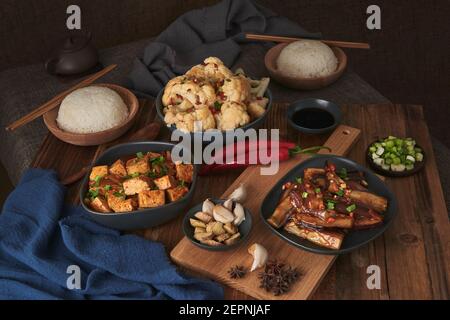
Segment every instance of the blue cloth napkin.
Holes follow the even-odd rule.
[[[135,59],[132,70],[129,75],[125,85],[132,89],[138,94],[144,96],[156,96],[168,80],[179,74],[185,73],[191,66],[200,63],[209,56],[219,57],[227,66],[231,67],[241,51],[240,44],[251,41],[245,39],[244,34],[247,32],[313,38],[320,38],[321,33],[310,33],[306,31],[297,24],[284,17],[278,15],[250,0],[224,0],[212,6],[189,11],[178,18],[152,42],[148,44],[142,57]]]
[[[192,278],[181,275],[170,262],[162,244],[149,241],[134,235],[122,235],[117,231],[102,226],[90,220],[81,207],[70,207],[64,204],[65,187],[59,183],[55,172],[41,169],[31,169],[26,172],[17,188],[12,192],[5,203],[0,219],[0,299],[223,299],[223,289],[217,284],[211,281]],[[68,289],[67,283],[76,284],[73,277],[75,273],[70,268],[79,268],[81,289]]]

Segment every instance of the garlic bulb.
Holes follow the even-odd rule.
[[[244,202],[247,196],[247,191],[244,184],[240,184],[240,186],[233,191],[229,197],[229,199],[231,199],[236,202]]]
[[[266,263],[268,259],[268,253],[266,249],[261,245],[257,243],[254,243],[253,245],[248,248],[248,252],[253,256],[253,263],[250,270],[251,272],[257,269],[258,268],[263,267]]]
[[[226,224],[227,223],[233,222],[233,221],[235,218],[232,212],[221,205],[215,205],[213,209],[213,216],[216,221]]]
[[[240,203],[236,203],[235,206],[234,212],[235,218],[233,222],[236,226],[239,226],[245,219],[245,211],[243,207]]]
[[[202,212],[209,213],[207,214],[211,214],[213,213],[213,209],[215,205],[210,199],[207,199],[203,202],[202,207]]]

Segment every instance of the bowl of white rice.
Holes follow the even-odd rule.
[[[132,125],[136,116],[139,106],[137,98],[132,92],[125,88],[114,84],[95,84],[74,91],[67,95],[62,101],[59,107],[52,110],[43,115],[44,121],[47,127],[56,137],[65,142],[76,145],[82,146],[99,145],[113,140],[119,137],[127,131]]]
[[[265,60],[265,65],[270,75],[274,80],[287,87],[295,89],[308,90],[312,90],[325,87],[336,81],[343,73],[347,64],[347,58],[344,52],[338,47],[330,47],[323,43],[317,40],[301,40],[289,43],[282,43],[273,47],[266,53]]]

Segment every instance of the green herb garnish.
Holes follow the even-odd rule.
[[[352,212],[356,209],[356,205],[354,204],[351,205],[346,208],[346,211],[350,213],[351,212]]]
[[[332,201],[327,201],[327,208],[330,210],[334,210],[335,208],[335,203]]]
[[[104,188],[104,190],[108,191],[111,190],[111,185],[105,185]]]
[[[221,109],[222,103],[218,102],[220,101],[215,101],[214,103],[214,107],[216,111],[219,111]]]
[[[137,152],[136,154],[137,158],[142,159],[144,156],[145,155],[141,152]]]
[[[127,197],[125,195],[120,192],[115,192],[112,194],[116,197],[123,198]]]
[[[307,198],[308,197],[308,193],[307,192],[303,192],[302,194],[302,198]]]
[[[315,191],[315,193],[318,193],[316,194],[321,193],[321,189],[320,188],[316,188]]]
[[[97,189],[90,189],[88,192],[88,194],[91,199],[96,199],[94,198],[98,197],[99,193],[99,190]]]
[[[183,180],[181,180],[179,184],[179,186],[184,187],[185,185],[185,181]]]
[[[136,173],[133,173],[129,175],[131,178],[135,178],[139,176],[141,174],[138,172],[134,172]]]
[[[341,197],[344,195],[344,190],[343,189],[339,189],[337,193],[336,194]]]
[[[94,180],[95,182],[95,186],[98,187],[102,178],[101,176],[96,176]]]
[[[339,175],[342,179],[346,180],[344,179],[347,179],[348,173],[346,168],[341,168],[340,173],[339,171]]]
[[[154,158],[150,160],[151,163],[155,165],[164,163],[165,159],[163,156],[159,156],[159,157]]]
[[[300,184],[302,183],[302,178],[301,177],[297,177],[296,179],[295,177],[296,182]]]

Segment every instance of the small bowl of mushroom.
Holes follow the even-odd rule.
[[[184,235],[196,245],[204,249],[215,251],[224,251],[235,247],[242,243],[250,232],[252,223],[251,213],[243,205],[232,198],[228,199],[210,199],[210,198],[193,207],[189,210],[184,219],[183,224]]]

